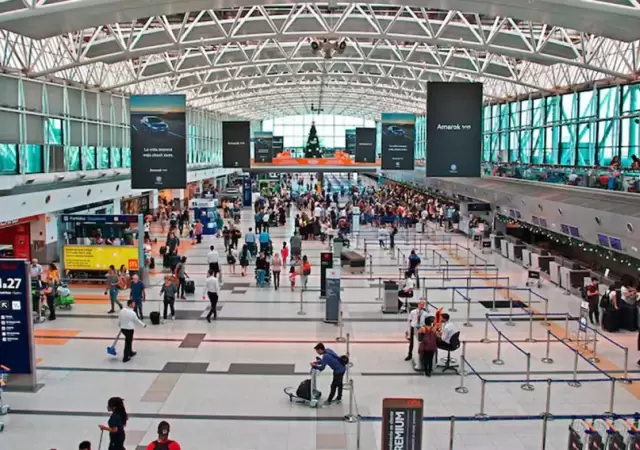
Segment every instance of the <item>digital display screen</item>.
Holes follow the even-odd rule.
[[[516,217],[516,215],[515,210],[511,209],[509,210],[510,212],[510,216],[512,217]]]
[[[532,216],[532,222],[536,225],[540,225],[540,221],[538,217],[536,216]]]
[[[570,235],[573,237],[578,238],[580,237],[579,230],[577,227],[571,226],[569,227]]]
[[[540,218],[539,221],[540,221],[540,225],[545,228],[547,228],[547,223],[546,219],[542,218]]]
[[[611,237],[609,237],[609,241],[611,248],[615,250],[622,251],[622,249],[621,240],[617,238]]]
[[[565,224],[561,224],[561,232],[565,234],[570,234],[569,227],[569,226]]]
[[[516,217],[517,219],[521,219],[522,217],[522,216],[520,212],[521,211],[516,211]]]
[[[597,234],[598,240],[600,245],[604,247],[609,247],[609,240],[608,236],[601,234]]]

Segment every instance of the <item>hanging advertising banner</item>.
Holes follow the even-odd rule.
[[[427,134],[426,157],[426,177],[481,177],[483,90],[482,83],[459,82],[428,82],[427,87]]]
[[[140,269],[139,256],[139,250],[137,246],[70,245],[65,245],[63,249],[64,267],[66,270],[105,271],[112,265],[119,268],[123,265],[129,270],[136,271]]]
[[[252,181],[250,177],[245,177],[243,180],[243,186],[242,184],[243,194],[243,206],[248,207],[252,206]]]
[[[272,139],[272,152],[273,158],[276,158],[278,155],[284,151],[284,145],[283,147],[284,138],[281,136],[273,136]]]
[[[246,169],[250,168],[250,141],[251,135],[250,122],[246,121],[225,121],[223,124],[222,134],[223,142],[223,168]]]
[[[256,131],[254,134],[254,158],[255,162],[260,163],[271,163],[273,158],[272,148],[272,144],[273,136],[272,132]]]
[[[382,408],[382,445],[381,450],[422,450],[422,443],[423,405],[423,398],[384,398]]]
[[[407,113],[383,113],[381,122],[382,130],[382,144],[381,148],[382,158],[381,170],[413,170],[415,165],[414,163],[415,141],[415,115]]]
[[[356,130],[354,129],[345,129],[345,152],[350,155],[354,155],[356,150]]]
[[[131,183],[133,189],[184,189],[187,185],[186,113],[186,95],[132,95],[130,99],[131,149]]]
[[[376,159],[377,130],[373,128],[355,128],[355,161],[358,163],[368,163],[377,161]]]

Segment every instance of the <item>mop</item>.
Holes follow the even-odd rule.
[[[117,354],[116,346],[118,341],[120,337],[122,332],[120,331],[119,331],[111,346],[107,347],[107,352],[109,355],[116,356]]]
[[[102,442],[103,438],[104,430],[101,430],[101,432],[98,446],[98,450],[102,450]]]

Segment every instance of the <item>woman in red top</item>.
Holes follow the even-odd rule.
[[[280,253],[281,254],[282,264],[284,267],[285,265],[286,267],[289,254],[289,250],[287,246],[286,242],[283,242],[283,246]]]

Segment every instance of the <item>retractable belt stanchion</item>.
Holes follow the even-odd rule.
[[[343,319],[343,312],[341,307],[339,314],[339,324],[338,322],[339,330],[339,336],[336,338],[336,342],[346,342],[346,340],[344,336],[343,335],[344,324]]]
[[[492,298],[492,306],[491,310],[492,312],[496,312],[497,311],[496,304],[496,296],[497,286],[494,286],[492,290],[493,291]]]
[[[373,257],[370,253],[369,256],[369,280],[373,280]]]
[[[531,355],[530,353],[526,353],[526,366],[525,379],[525,383],[521,385],[521,389],[527,391],[532,391],[535,389],[533,384],[530,382],[531,366]]]
[[[529,318],[529,332],[528,337],[524,340],[527,342],[536,342],[536,339],[533,338],[533,316],[534,316],[533,312],[531,308],[531,292],[529,289],[529,300],[527,310],[528,308]]]
[[[609,398],[609,410],[604,413],[613,415],[615,410],[614,407],[615,395],[616,379],[612,377],[611,377],[610,381],[611,381],[610,393]]]
[[[452,289],[451,304],[450,308],[448,308],[448,311],[453,312],[457,312],[457,310],[455,307],[455,289]]]
[[[450,420],[449,441],[449,450],[453,450],[454,448],[454,443],[455,423],[455,416],[451,416]]]
[[[542,322],[541,323],[542,326],[548,327],[549,325],[548,317],[549,311],[548,313],[549,305],[549,301],[547,298],[543,298],[545,304],[544,307],[544,318]]]
[[[573,379],[567,383],[569,384],[568,385],[572,387],[581,387],[582,384],[577,379],[578,364],[579,352],[576,350],[574,350],[574,354],[573,373]]]
[[[480,406],[480,410],[475,416],[479,418],[484,418],[488,416],[485,412],[485,403],[486,389],[486,385],[487,383],[485,379],[481,379],[481,389]]]
[[[597,348],[598,334],[596,330],[594,328],[593,332],[594,330],[593,337],[594,335],[593,344],[593,349],[592,356],[588,358],[588,360],[594,363],[599,363],[600,359],[597,355]],[[587,334],[589,329],[589,328],[586,329],[588,330],[584,333]],[[586,344],[588,341],[588,339],[585,339]]]
[[[552,358],[550,356],[550,350],[551,332],[552,331],[548,330],[547,331],[546,350],[545,357],[542,358],[541,361],[546,364],[550,364],[554,362]]]
[[[489,314],[485,314],[485,320],[484,337],[482,338],[480,342],[485,343],[490,343],[491,341],[488,336],[489,324]]]
[[[629,384],[631,383],[631,381],[628,376],[628,369],[629,351],[627,347],[625,347],[624,350],[624,358],[623,375],[623,379],[620,380],[621,382]]]
[[[547,445],[547,437],[548,421],[551,417],[550,411],[551,397],[551,391],[552,381],[551,379],[547,379],[545,407],[545,411],[542,415],[542,450],[546,450]]]
[[[498,365],[504,365],[504,361],[501,358],[502,335],[502,332],[498,331],[498,337],[497,352],[496,357],[492,362],[493,364]]]
[[[463,324],[464,327],[473,327],[473,325],[470,321],[470,314],[471,304],[471,300],[467,297],[466,299],[467,303],[466,320]]]
[[[562,340],[566,342],[571,340],[569,336],[569,315],[568,312],[565,316],[565,335],[563,339]]]
[[[470,290],[471,276],[467,278],[466,283],[466,296],[467,298],[471,297],[469,295]]]
[[[382,285],[382,279],[380,278],[378,278],[378,296],[376,300],[381,301],[383,300],[382,293],[381,295]]]
[[[300,293],[300,308],[297,314],[300,315],[306,315],[306,312],[304,311],[303,298],[303,294],[304,290],[305,289],[301,288]]]
[[[508,326],[515,326],[512,319],[513,315],[513,301],[510,296],[507,296],[507,298],[509,302],[509,319],[507,323],[505,324]]]
[[[454,389],[456,392],[462,394],[467,394],[469,389],[464,386],[464,382],[466,374],[465,368],[466,362],[466,341],[463,341],[462,344],[461,357],[460,364],[461,368],[460,373],[460,385]]]
[[[353,423],[357,422],[358,418],[354,414],[354,394],[353,379],[350,379],[348,385],[349,383],[349,397],[348,414],[344,416],[344,420],[349,423]]]

